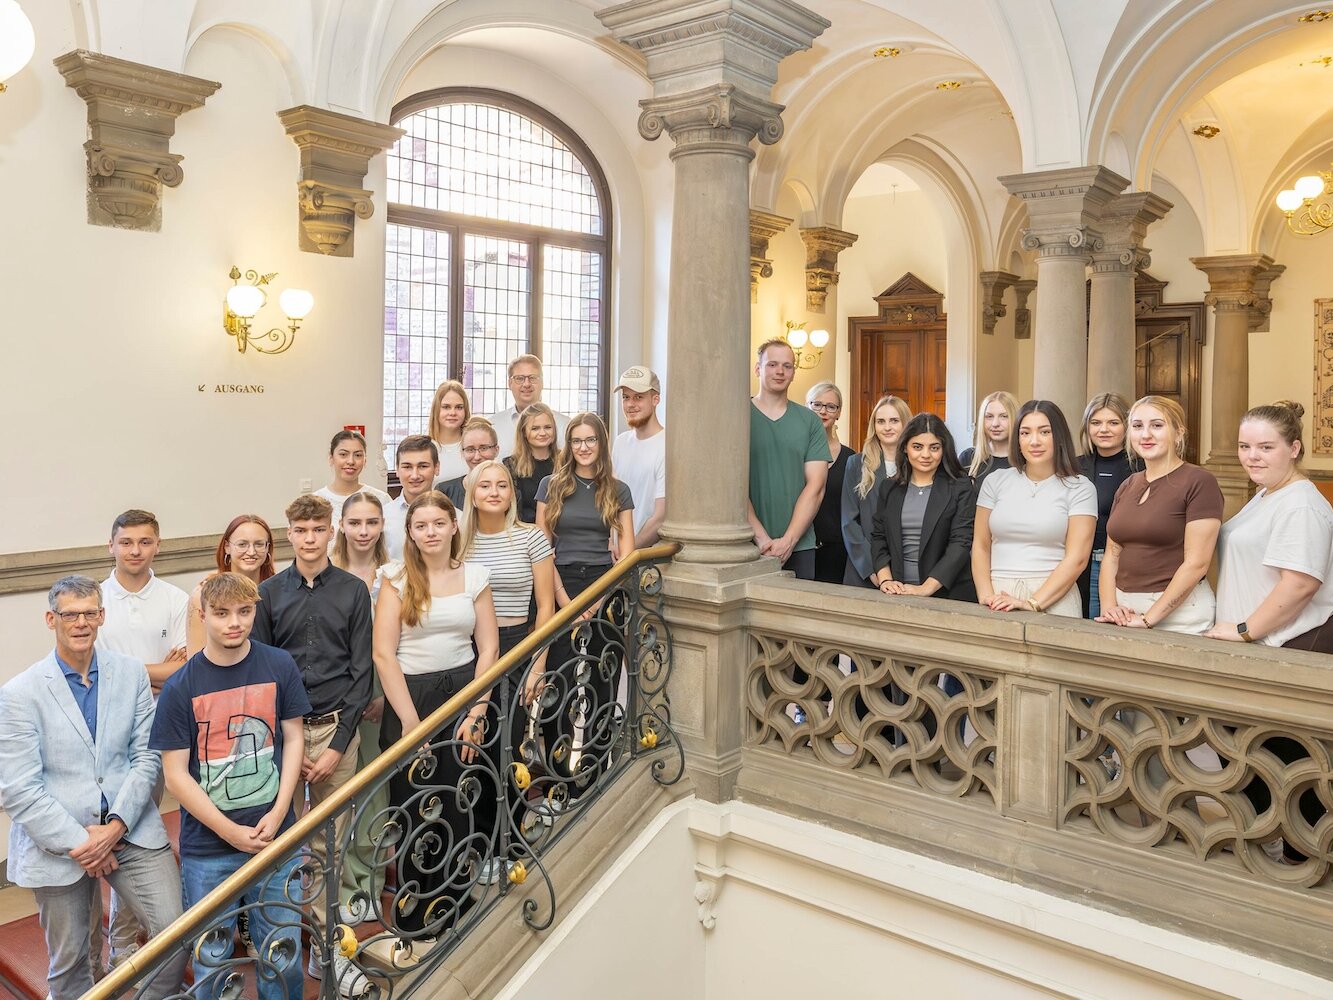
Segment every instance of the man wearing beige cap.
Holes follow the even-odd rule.
[[[620,391],[622,408],[629,429],[617,436],[613,449],[614,475],[630,487],[634,502],[633,518],[636,548],[654,544],[665,517],[666,446],[664,428],[656,414],[660,399],[660,383],[656,374],[642,366],[632,366],[622,374],[614,391]]]

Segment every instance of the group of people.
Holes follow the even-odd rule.
[[[113,966],[218,886],[293,823],[297,813],[322,801],[570,602],[631,549],[655,542],[665,509],[665,447],[658,377],[643,366],[627,369],[616,386],[629,428],[613,444],[599,415],[560,415],[541,401],[541,361],[526,354],[508,365],[513,406],[487,419],[472,415],[467,390],[451,380],[436,391],[426,434],[399,441],[395,461],[403,492],[395,499],[361,482],[367,443],[356,431],[339,431],[329,446],[329,486],[291,501],[284,513],[294,561],[278,570],[272,529],[262,516],[242,513],[228,524],[216,548],[216,569],[188,594],[153,574],[161,530],[152,513],[131,509],[114,520],[109,544],[115,568],[104,582],[72,575],[51,586],[46,620],[56,639],[53,652],[0,689],[0,794],[11,820],[9,876],[35,895],[49,951],[48,983],[52,1000],[79,998],[103,972],[99,879],[113,887],[109,948]],[[425,826],[438,821],[404,768],[360,811],[356,830],[341,812],[330,844],[322,831],[306,847],[317,871],[325,871],[344,842],[339,900],[328,901],[322,884],[300,889],[296,855],[240,896],[240,926],[202,940],[194,960],[194,980],[208,996],[221,992],[233,929],[255,953],[301,955],[300,925],[291,915],[292,900],[306,900],[314,930],[306,973],[318,978],[331,969],[341,996],[359,996],[370,987],[364,974],[340,954],[323,955],[328,912],[353,925],[379,914],[386,859],[365,819],[397,805]],[[500,728],[516,749],[525,723],[508,706],[519,706],[538,723],[551,777],[579,796],[614,750],[604,726],[617,679],[575,670],[577,661],[598,659],[597,643],[564,635],[520,670],[521,684],[493,688],[433,740],[431,785],[452,786]],[[493,785],[466,815],[459,796],[443,796],[447,835],[415,829],[404,831],[393,863],[398,893],[382,917],[412,949],[391,948],[385,958],[399,968],[414,960],[469,906],[469,887],[498,883],[510,860],[448,849],[465,840],[501,844]],[[303,992],[300,960],[258,980],[259,997],[295,999]],[[170,996],[179,989],[187,957],[181,950],[157,973],[144,996]],[[178,866],[158,810],[164,786],[182,806]]]
[[[1249,409],[1238,427],[1238,458],[1257,489],[1251,501],[1225,523],[1223,493],[1211,472],[1185,461],[1186,418],[1178,402],[1151,394],[1131,404],[1115,393],[1099,394],[1086,404],[1076,441],[1064,413],[1049,400],[1018,401],[1003,390],[986,396],[978,412],[974,444],[959,454],[946,424],[934,413],[911,414],[904,401],[890,394],[874,403],[859,453],[839,443],[836,425],[844,404],[840,390],[829,381],[815,384],[803,408],[787,400],[796,358],[784,340],[761,344],[755,365],[760,384],[751,409],[750,518],[759,547],[801,578],[877,589],[887,596],[909,595],[975,602],[995,612],[1027,611],[1090,619],[1115,626],[1188,632],[1218,639],[1333,653],[1333,507],[1301,471],[1303,407],[1286,401]],[[1217,558],[1217,592],[1207,578]]]

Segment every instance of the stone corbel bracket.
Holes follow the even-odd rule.
[[[993,335],[997,321],[1006,315],[1006,307],[1003,302],[1004,292],[1019,280],[1017,275],[1003,271],[983,271],[978,274],[983,293],[982,300],[982,329],[984,334]]]
[[[1015,291],[1016,304],[1014,322],[1014,339],[1019,340],[1030,339],[1032,330],[1031,323],[1031,312],[1026,305],[1030,294],[1037,288],[1037,281],[1033,279],[1023,279],[1015,282],[1013,286]]]
[[[161,188],[178,186],[183,179],[182,156],[169,151],[177,117],[203,105],[221,84],[81,49],[69,52],[53,60],[56,68],[88,106],[88,139],[84,145],[88,167],[87,207],[89,224],[152,232],[161,231]]]
[[[757,302],[759,279],[772,277],[773,272],[772,262],[767,256],[769,242],[775,236],[786,230],[794,220],[777,215],[752,209],[750,213],[750,242],[751,302]]]
[[[1256,275],[1254,282],[1256,301],[1250,311],[1249,326],[1251,332],[1269,332],[1272,303],[1269,292],[1272,282],[1278,279],[1285,270],[1287,266],[1274,264]]]
[[[800,229],[800,234],[806,248],[806,272],[807,306],[808,311],[821,314],[825,312],[827,294],[829,287],[838,283],[837,259],[840,252],[854,244],[859,236],[855,234],[827,226]]]
[[[302,104],[278,113],[279,120],[300,151],[301,176],[298,185],[299,246],[301,250],[339,257],[353,257],[355,220],[370,218],[374,210],[373,193],[362,187],[372,157],[391,147],[405,132],[401,129]]]

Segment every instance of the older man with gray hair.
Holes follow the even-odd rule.
[[[52,1000],[75,1000],[93,987],[88,950],[90,916],[99,878],[105,878],[152,936],[161,932],[182,913],[180,874],[152,796],[161,768],[159,755],[147,747],[155,709],[144,663],[94,646],[104,615],[99,584],[87,576],[67,576],[50,587],[45,623],[55,634],[55,650],[0,688],[0,796],[12,821],[7,872],[14,882],[34,892],[49,954],[48,986]],[[187,955],[177,951],[141,994],[154,1000],[178,992]]]

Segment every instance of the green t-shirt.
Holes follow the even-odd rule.
[[[810,409],[789,402],[781,418],[772,421],[751,402],[749,498],[758,519],[770,537],[777,538],[786,533],[798,499],[805,486],[805,463],[816,461],[830,462],[831,458],[827,437],[821,421]],[[816,543],[812,522],[792,551],[801,551],[814,548]]]

